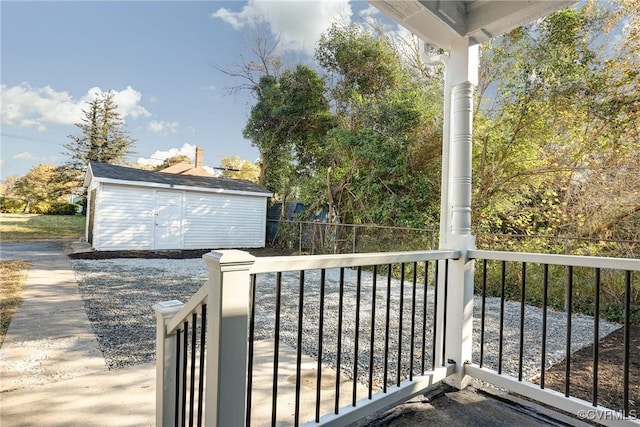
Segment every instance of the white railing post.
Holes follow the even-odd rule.
[[[175,336],[175,332],[167,337],[166,330],[167,324],[184,305],[181,301],[174,300],[157,303],[153,306],[156,316],[156,328],[157,332],[156,337],[156,426],[163,426],[173,425],[174,421],[175,407],[175,399],[176,377],[175,362],[178,350]]]
[[[209,270],[208,289],[207,344],[206,368],[205,425],[210,426],[245,426],[247,376],[248,360],[248,335],[250,288],[250,276],[249,271],[255,260],[249,253],[237,250],[226,250],[217,252],[211,252],[203,256]]]

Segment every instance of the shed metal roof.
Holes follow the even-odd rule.
[[[208,191],[253,194],[269,197],[273,194],[261,186],[249,181],[223,178],[172,174],[138,169],[95,162],[90,162],[85,177],[84,186],[88,188],[92,180],[111,183],[184,189],[192,189],[202,191]]]

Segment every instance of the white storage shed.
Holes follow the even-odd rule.
[[[210,177],[170,174],[91,162],[86,172],[84,184],[88,191],[86,231],[86,239],[96,251],[135,250],[212,249],[231,248],[259,248],[265,245],[267,199],[272,195],[265,188],[248,181]]]

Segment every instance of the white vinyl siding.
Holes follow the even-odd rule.
[[[251,248],[264,247],[265,241],[266,213],[266,197],[244,196],[236,195],[189,192],[186,197],[184,231],[184,249],[212,248],[216,249],[229,248]]]
[[[254,248],[264,247],[265,239],[267,196],[247,194],[214,193],[198,191],[159,189],[139,186],[109,183],[99,183],[95,186],[96,192],[95,206],[88,206],[94,210],[93,236],[92,247],[99,251],[138,250]],[[157,214],[167,202],[162,198],[158,199],[159,194],[169,195],[174,194],[181,200],[180,218],[173,218],[181,224],[174,242],[169,243],[158,240]]]
[[[138,187],[115,186],[102,184],[102,188],[98,190],[97,200],[95,208],[97,216],[94,228],[94,247],[98,250],[153,250],[154,229],[153,214],[155,203],[155,190]]]

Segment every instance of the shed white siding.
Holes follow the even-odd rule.
[[[96,199],[96,216],[94,228],[94,247],[99,250],[153,250],[154,238],[154,220],[153,215],[155,204],[155,190],[142,188],[103,184],[99,190]]]
[[[184,249],[211,248],[251,248],[264,247],[265,243],[266,215],[266,197],[188,192],[186,196],[184,226]]]
[[[265,241],[267,200],[271,195],[266,189],[248,181],[209,177],[176,175],[93,162],[89,163],[84,184],[89,193],[86,231],[87,241],[98,251],[248,248],[264,247]]]

